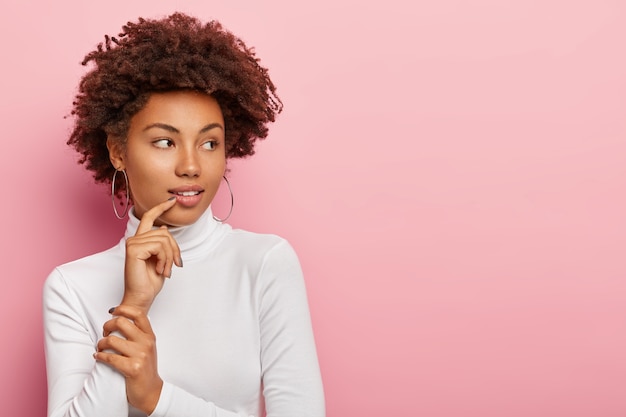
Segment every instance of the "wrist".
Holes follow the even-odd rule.
[[[133,307],[140,310],[142,312],[147,315],[152,303],[152,300],[147,300],[136,297],[129,296],[125,294],[121,300],[120,305],[125,305]]]
[[[163,380],[159,378],[154,388],[149,392],[141,406],[136,408],[138,408],[149,416],[153,413],[157,406],[159,401],[163,385]]]

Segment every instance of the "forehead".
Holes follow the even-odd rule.
[[[220,123],[223,127],[223,115],[219,104],[215,98],[209,95],[200,92],[183,90],[184,91],[177,91],[158,93],[152,93],[143,108],[131,118],[131,129],[141,128],[153,123],[163,123],[178,127],[187,127],[192,128],[205,125],[209,123]]]

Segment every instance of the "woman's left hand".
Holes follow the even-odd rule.
[[[114,317],[103,325],[104,336],[97,344],[98,351],[94,355],[95,359],[108,364],[124,375],[126,379],[126,387],[127,399],[130,404],[149,415],[154,411],[158,402],[163,384],[163,382],[158,373],[157,366],[156,337],[152,330],[149,319],[141,309],[126,305],[120,305],[111,313]],[[119,332],[125,339],[111,333]]]

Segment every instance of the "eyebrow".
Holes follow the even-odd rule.
[[[153,128],[157,128],[165,130],[174,133],[180,133],[180,131],[175,127],[171,125],[163,123],[154,123],[145,127],[142,131],[146,131]],[[219,128],[224,130],[223,126],[219,123],[210,123],[202,128],[198,133],[204,133],[215,128]]]

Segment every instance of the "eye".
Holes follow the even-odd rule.
[[[206,141],[202,146],[204,146],[202,147],[208,150],[213,150],[217,147],[218,143],[216,140]]]
[[[172,140],[164,138],[160,139],[159,139],[152,142],[156,147],[161,148],[168,148],[172,146],[174,144]]]

